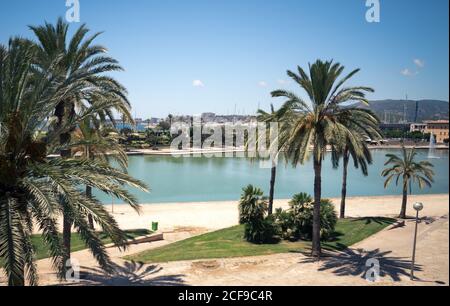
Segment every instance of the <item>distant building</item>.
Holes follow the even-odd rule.
[[[412,123],[410,126],[410,132],[418,132],[425,133],[426,127],[427,129],[427,124],[425,123]]]
[[[380,125],[380,129],[383,131],[398,131],[409,132],[411,127],[410,124],[402,123],[381,123]]]
[[[448,142],[449,136],[449,120],[439,120],[435,121],[427,121],[425,122],[427,126],[425,130],[425,133],[429,133],[434,135],[437,143],[443,143],[447,140]]]
[[[214,113],[204,113],[201,115],[201,119],[205,122],[214,122],[216,118],[216,114]]]

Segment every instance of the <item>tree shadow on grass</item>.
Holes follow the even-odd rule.
[[[326,251],[325,256],[320,259],[322,264],[318,271],[330,271],[338,276],[353,276],[365,279],[369,269],[373,268],[373,265],[366,266],[370,261],[375,259],[379,261],[380,266],[379,271],[379,276],[382,277],[389,276],[396,282],[401,280],[401,276],[410,277],[411,262],[410,260],[402,257],[390,257],[391,251],[382,252],[378,249],[370,251],[366,251],[359,249],[354,250],[354,249],[345,248],[341,251],[334,252]],[[301,260],[301,263],[307,263],[318,262],[315,258],[308,257]],[[422,271],[422,266],[417,264],[414,271]]]
[[[81,282],[83,285],[94,286],[186,286],[185,282],[183,279],[184,275],[167,275],[155,276],[164,269],[156,265],[151,265],[147,266],[142,263],[132,262],[125,262],[123,266],[119,265],[114,265],[114,272],[110,274],[106,273],[99,268],[82,267],[80,275]]]
[[[358,218],[352,219],[352,222],[357,222],[364,221],[366,225],[368,225],[374,223],[381,225],[390,225],[395,223],[396,221],[396,220],[392,218],[382,217],[360,217],[362,218]]]

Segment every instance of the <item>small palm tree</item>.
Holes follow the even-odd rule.
[[[256,219],[263,219],[267,211],[267,198],[263,196],[263,192],[262,190],[251,185],[246,186],[248,187],[243,188],[243,192],[240,199],[239,206],[239,224],[245,224]]]
[[[394,154],[387,154],[386,156],[388,159],[384,166],[391,166],[382,172],[382,176],[386,178],[384,186],[387,188],[395,178],[396,185],[398,185],[402,179],[402,186],[403,194],[401,211],[399,217],[399,218],[404,219],[406,218],[408,191],[412,193],[412,184],[417,183],[422,190],[426,186],[431,187],[433,182],[434,172],[432,169],[434,165],[427,161],[416,161],[417,154],[415,149],[407,150],[403,145],[402,150],[402,156],[398,156]]]
[[[374,90],[368,87],[343,87],[346,82],[359,72],[358,68],[339,80],[344,70],[342,65],[329,61],[325,62],[318,60],[309,66],[309,75],[300,67],[298,67],[298,74],[288,70],[288,75],[305,91],[309,100],[309,104],[294,93],[286,90],[279,90],[272,92],[272,97],[286,97],[287,101],[282,108],[285,118],[285,123],[280,130],[279,143],[295,168],[300,163],[304,163],[312,152],[315,177],[314,182],[314,219],[312,249],[312,256],[319,257],[321,253],[320,232],[320,214],[322,187],[322,164],[328,147],[337,147],[346,137],[356,146],[357,139],[352,136],[352,130],[354,126],[364,126],[369,125],[374,127],[379,123],[373,116],[359,108],[348,106],[345,102],[352,101],[359,101],[366,105],[369,103],[364,94]]]

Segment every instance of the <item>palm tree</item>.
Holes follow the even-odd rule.
[[[243,188],[243,192],[240,199],[239,204],[239,223],[244,224],[250,222],[255,219],[263,219],[267,211],[267,198],[263,196],[263,192],[262,190],[251,185],[246,186],[248,187]]]
[[[122,71],[116,60],[106,55],[107,51],[105,47],[92,44],[101,33],[97,33],[90,37],[85,38],[89,31],[85,25],[78,28],[72,38],[68,37],[69,25],[59,18],[55,26],[46,22],[44,26],[30,26],[38,40],[36,65],[45,71],[49,69],[55,58],[59,58],[54,74],[72,89],[72,95],[66,95],[64,100],[59,101],[55,108],[54,115],[57,119],[54,129],[59,135],[60,151],[61,157],[70,158],[71,152],[67,144],[71,143],[71,134],[76,126],[72,125],[72,129],[64,129],[63,133],[59,133],[76,115],[76,109],[83,110],[95,101],[102,100],[106,103],[115,102],[113,106],[105,108],[97,114],[101,118],[109,118],[114,122],[112,107],[132,121],[129,111],[129,103],[126,97],[126,90],[119,82],[105,74],[109,72]],[[70,214],[64,214],[63,227],[63,238],[67,253],[66,257],[70,260],[70,252],[72,221]],[[67,204],[62,202],[63,207]]]
[[[80,184],[89,185],[128,203],[138,210],[135,198],[123,188],[123,184],[145,190],[145,185],[118,170],[100,162],[84,159],[59,158],[47,160],[48,145],[40,137],[40,132],[50,125],[49,116],[61,101],[74,94],[72,90],[52,69],[43,70],[35,69],[36,48],[31,42],[21,39],[11,39],[7,47],[0,46],[0,260],[4,263],[9,285],[24,285],[26,277],[29,284],[33,285],[38,283],[33,244],[31,242],[31,235],[34,225],[41,230],[45,242],[51,251],[54,266],[58,271],[60,277],[64,276],[66,251],[60,240],[57,229],[57,220],[62,213],[69,213],[77,230],[103,269],[110,272],[112,265],[105,248],[96,233],[91,230],[86,222],[87,214],[92,215],[95,221],[119,248],[126,248],[126,235],[121,231],[113,217],[109,214],[97,199],[88,197],[77,189]],[[107,104],[99,103],[80,113],[78,119],[82,121],[96,113],[104,111]],[[59,139],[59,133],[52,133],[47,136],[48,143],[54,143],[54,138]],[[57,67],[59,58],[48,67]],[[60,198],[64,199],[65,206],[60,205]]]
[[[281,128],[279,137],[281,146],[285,151],[294,167],[308,159],[312,148],[313,161],[315,177],[314,182],[314,209],[312,255],[318,258],[321,254],[320,233],[320,210],[322,183],[321,177],[323,160],[328,147],[337,147],[347,137],[356,148],[358,139],[353,136],[352,126],[369,125],[375,125],[377,121],[373,116],[361,109],[345,104],[349,101],[358,101],[367,105],[368,101],[365,96],[365,92],[374,92],[370,87],[343,87],[345,83],[357,73],[359,69],[354,70],[338,81],[345,68],[341,64],[330,61],[325,62],[318,60],[313,64],[309,66],[309,75],[299,66],[297,74],[288,70],[288,75],[305,91],[309,100],[309,104],[294,93],[286,90],[279,90],[272,92],[272,97],[284,97],[288,99],[282,108],[284,113],[286,123]]]
[[[277,169],[277,164],[274,162],[272,163],[271,172],[270,186],[269,197],[268,214],[271,215],[273,214],[273,205],[274,199],[275,185]],[[262,110],[258,110],[257,120],[261,122],[269,123],[274,122],[278,122],[279,117],[276,112],[274,107],[272,103],[271,107],[271,111],[272,112],[268,113]],[[267,139],[270,137],[267,137],[263,139]],[[271,130],[267,130],[268,133]]]
[[[378,123],[374,127],[374,123],[369,124],[371,125],[355,126],[351,129],[355,141],[351,141],[348,137],[343,140],[341,148],[338,148],[338,152],[332,152],[338,154],[338,158],[333,158],[333,160],[338,161],[340,156],[342,157],[343,163],[343,173],[341,197],[340,214],[341,219],[345,219],[347,188],[348,166],[351,158],[356,169],[360,168],[364,176],[368,176],[368,165],[371,165],[373,161],[371,153],[365,140],[366,137],[373,139],[381,139],[381,133],[378,127]],[[368,110],[364,110],[372,118],[378,120],[375,114]],[[337,167],[338,163],[334,166]]]
[[[72,137],[72,142],[70,145],[72,153],[77,156],[79,155],[87,159],[96,159],[108,164],[114,160],[124,173],[128,166],[128,158],[125,152],[119,142],[120,137],[115,128],[105,126],[95,118],[88,119],[85,120],[78,125],[78,128]],[[86,187],[86,196],[92,199],[92,187],[88,185]],[[88,219],[91,229],[94,229],[94,222],[92,216],[88,214]]]
[[[417,183],[422,190],[426,186],[431,187],[433,181],[434,173],[432,169],[434,165],[427,161],[416,161],[417,154],[414,148],[408,151],[403,145],[402,150],[402,156],[398,156],[394,154],[387,154],[386,156],[388,159],[384,166],[392,166],[386,169],[382,172],[382,176],[386,178],[384,185],[386,189],[395,178],[395,180],[397,187],[400,182],[402,178],[402,186],[403,194],[401,211],[399,217],[400,218],[405,220],[406,216],[408,190],[412,192],[412,183]]]

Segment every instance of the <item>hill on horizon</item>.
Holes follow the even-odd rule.
[[[449,120],[449,102],[440,100],[420,100],[416,101],[412,100],[392,100],[378,100],[370,101],[370,105],[369,107],[357,102],[357,106],[364,108],[368,108],[375,112],[382,122],[395,123],[404,121],[409,122],[414,122],[416,110],[416,102],[418,102],[418,115],[417,122],[422,122],[428,120]]]

